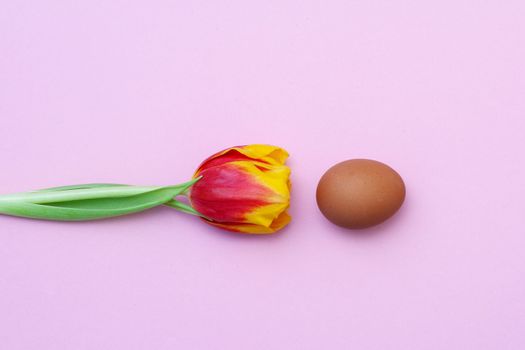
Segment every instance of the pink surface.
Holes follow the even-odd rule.
[[[219,149],[238,144],[260,142],[280,145],[290,150],[293,173],[292,224],[278,235],[259,238],[225,233],[165,207],[125,218],[87,223],[55,223],[0,217],[0,348],[8,350],[67,349],[525,349],[525,230],[524,226],[525,168],[525,1],[487,1],[249,1],[89,1],[48,1],[3,1],[0,12],[0,193],[87,182],[117,182],[137,184],[172,184],[187,180],[201,160]],[[328,223],[317,210],[314,196],[317,180],[328,167],[341,160],[364,156],[388,163],[404,176],[409,194],[398,216],[380,227],[358,233],[342,230]]]

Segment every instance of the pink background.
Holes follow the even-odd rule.
[[[55,223],[0,217],[0,347],[7,350],[64,349],[525,349],[525,204],[525,1],[509,1],[176,1],[11,1],[0,4],[0,193],[87,182],[116,182],[138,184],[171,184],[186,181],[200,161],[213,152],[232,145],[258,142],[277,144],[290,150],[293,173],[292,224],[278,235],[257,237],[225,233],[165,207],[128,217],[88,223]],[[380,227],[361,232],[344,231],[328,223],[318,212],[314,197],[317,180],[328,167],[340,160],[364,156],[388,163],[402,174],[409,189],[406,204],[395,218]]]

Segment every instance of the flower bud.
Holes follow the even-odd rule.
[[[190,188],[189,198],[193,208],[206,217],[205,221],[210,224],[227,230],[244,233],[265,234],[275,232],[287,225],[291,219],[287,212],[290,201],[290,168],[284,164],[289,155],[285,150],[275,146],[254,144],[229,148],[213,155],[204,161],[194,174],[194,178],[202,178]]]

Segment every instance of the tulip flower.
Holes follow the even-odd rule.
[[[204,216],[207,223],[228,230],[246,233],[272,233],[282,228],[290,222],[290,216],[286,213],[290,200],[290,169],[284,164],[289,154],[284,150],[275,146],[261,145],[249,145],[229,148],[210,157],[201,164],[194,175],[194,179],[203,177],[189,189],[189,197],[192,207]]]
[[[180,211],[201,217],[205,222],[226,230],[247,233],[272,233],[284,227],[291,219],[286,212],[290,196],[289,169],[284,163],[289,154],[281,148],[267,145],[249,145],[230,148],[211,156],[201,164],[190,181],[178,185],[168,186],[135,186],[116,184],[89,184],[50,188],[37,191],[0,196],[0,214],[37,219],[65,221],[79,221],[101,219],[139,212],[161,205],[165,205]],[[188,197],[189,204],[179,200],[180,195]]]

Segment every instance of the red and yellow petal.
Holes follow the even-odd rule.
[[[219,167],[209,168],[201,172],[202,178],[192,188],[190,194],[190,198],[193,208],[205,216],[211,218],[215,221],[224,222],[245,222],[246,214],[269,203],[268,199],[272,194],[271,190],[256,181],[253,176],[240,170],[235,164],[226,164]]]
[[[283,212],[288,208],[290,200],[290,188],[289,183],[290,169],[285,166],[269,166],[265,168],[257,164],[242,162],[236,162],[235,164],[246,173],[251,175],[254,181],[268,189],[265,200],[267,204],[255,207],[245,214],[245,222],[253,223],[264,226],[268,226]]]
[[[235,161],[240,161],[244,160],[251,161],[257,161],[263,163],[275,165],[284,165],[285,162],[289,155],[287,151],[279,147],[270,145],[258,144],[250,144],[252,145],[238,146],[229,148],[219,152],[211,156],[201,163],[194,175],[196,178],[202,170],[212,167]]]
[[[278,231],[287,225],[291,220],[290,215],[286,212],[282,212],[270,225],[266,226],[247,223],[240,223],[216,222],[202,219],[207,223],[216,227],[233,232],[255,234],[269,234]]]

